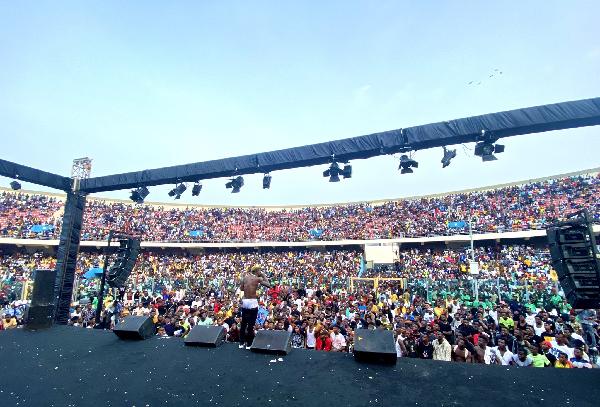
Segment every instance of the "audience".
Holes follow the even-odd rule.
[[[116,202],[88,198],[85,212],[82,240],[105,240],[111,228],[136,234],[146,241],[204,241],[217,242],[240,241],[294,241],[360,239],[435,236],[468,233],[468,218],[472,216],[473,233],[486,233],[543,229],[551,222],[571,212],[587,208],[596,223],[600,223],[600,178],[596,174],[549,180],[501,188],[412,199],[405,199],[374,204],[366,203],[292,209],[268,210],[260,208],[205,208],[197,206],[169,208],[162,206]],[[58,238],[60,231],[60,215],[64,202],[44,195],[30,195],[6,191],[0,194],[0,237],[31,238],[35,237],[43,239]],[[36,233],[31,230],[34,225],[47,225],[51,228]]]
[[[292,347],[332,352],[352,352],[356,329],[393,330],[397,356],[459,362],[535,367],[582,368],[597,367],[598,313],[594,310],[573,310],[566,301],[551,265],[548,248],[523,244],[479,246],[474,253],[479,270],[477,279],[469,273],[470,254],[465,250],[445,247],[401,247],[394,264],[367,269],[359,250],[219,250],[194,253],[178,249],[141,251],[126,287],[105,295],[100,322],[94,318],[100,279],[92,273],[103,268],[104,256],[95,249],[82,248],[77,261],[76,289],[69,324],[88,329],[98,325],[109,328],[126,315],[149,315],[162,338],[185,337],[195,325],[218,325],[226,328],[228,342],[240,340],[240,276],[256,263],[265,270],[273,288],[261,290],[256,330],[286,330],[292,333]],[[481,233],[540,229],[571,212],[587,208],[596,223],[600,223],[600,179],[597,173],[479,191],[371,204],[367,203],[290,209],[175,207],[122,203],[89,198],[84,217],[82,240],[104,240],[111,228],[136,234],[146,241],[292,241],[364,239],[447,235],[468,233],[467,219],[472,216],[474,233]],[[60,231],[64,199],[46,195],[6,191],[0,193],[0,237],[35,239],[57,239]],[[35,270],[56,267],[56,259],[48,252],[9,247],[10,252],[0,252],[0,331],[22,327]]]

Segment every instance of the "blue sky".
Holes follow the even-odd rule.
[[[94,159],[93,176],[193,162],[283,148],[515,108],[600,96],[600,1],[413,2],[390,1],[366,2],[346,1],[317,2],[236,1],[224,2],[103,1],[99,2],[0,2],[0,135],[3,147],[0,157],[66,175],[74,157],[88,156]],[[595,127],[506,138],[506,150],[496,162],[485,163],[460,147],[451,167],[441,170],[441,149],[416,152],[420,167],[411,175],[400,176],[396,157],[388,156],[353,162],[353,178],[333,185],[322,177],[322,166],[273,173],[272,189],[263,192],[260,175],[248,176],[241,194],[230,194],[223,179],[205,181],[201,196],[193,199],[188,192],[180,201],[204,204],[257,205],[357,201],[418,195],[507,182],[600,166],[598,155],[600,127]],[[154,187],[147,201],[168,201],[167,187]],[[129,191],[108,193],[102,196],[126,198]],[[43,189],[26,183],[26,189]],[[490,78],[496,68],[503,72]]]

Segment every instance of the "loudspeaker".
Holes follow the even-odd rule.
[[[557,223],[546,230],[552,260],[552,264],[556,271],[567,300],[574,308],[600,308],[600,265],[598,259],[596,241],[587,211],[584,210],[571,215],[567,221]]]
[[[133,339],[140,340],[152,337],[155,333],[155,327],[151,317],[143,316],[128,316],[118,322],[113,331],[120,339]]]
[[[32,290],[31,303],[32,306],[46,306],[54,303],[54,288],[56,276],[56,269],[52,270],[35,270],[34,284]]]
[[[196,325],[190,332],[184,340],[184,344],[187,346],[193,346],[216,347],[222,345],[225,340],[226,334],[225,328],[221,326],[202,326]]]
[[[291,350],[291,332],[285,331],[263,330],[259,330],[256,335],[252,344],[250,350],[254,352],[281,355],[287,355]]]
[[[120,246],[117,252],[117,258],[114,265],[109,269],[106,281],[109,287],[119,288],[124,286],[126,281],[133,269],[140,249],[140,241],[132,238],[128,238],[120,240]]]
[[[26,319],[26,327],[29,329],[35,329],[48,328],[52,326],[55,306],[54,299],[54,288],[56,276],[56,270],[35,270],[34,281],[31,298],[31,304],[28,310]]]
[[[388,330],[380,330],[356,329],[354,337],[354,357],[356,361],[389,364],[395,364],[397,361],[397,357],[393,332]]]
[[[27,309],[26,313],[27,313],[25,320],[26,320],[26,329],[30,329],[34,330],[38,329],[49,328],[53,325],[54,304],[50,305],[43,305],[31,306]]]

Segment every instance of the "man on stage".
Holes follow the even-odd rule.
[[[257,288],[259,284],[270,288],[269,282],[266,276],[263,274],[259,265],[255,265],[251,267],[250,272],[245,274],[242,278],[241,289],[244,293],[244,297],[242,301],[242,319],[240,329],[239,342],[240,340],[239,348],[243,348],[250,349],[254,338],[254,327],[257,319],[258,309]]]

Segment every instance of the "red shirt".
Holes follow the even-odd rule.
[[[332,346],[332,342],[330,337],[326,337],[325,341],[323,341],[319,336],[316,340],[315,349],[318,350],[331,351]]]

